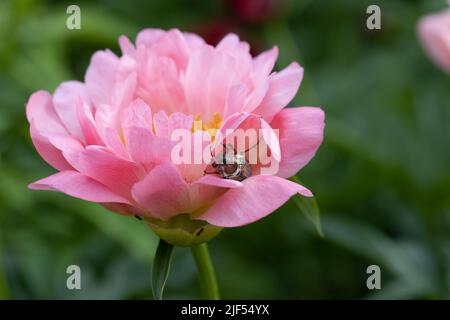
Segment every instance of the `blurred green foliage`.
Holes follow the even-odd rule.
[[[151,298],[150,267],[158,239],[140,221],[113,214],[98,206],[57,193],[29,191],[26,184],[53,173],[51,169],[40,159],[30,141],[24,106],[30,94],[39,88],[53,91],[61,81],[82,78],[94,50],[106,48],[118,51],[117,37],[123,33],[134,39],[137,31],[146,27],[177,28],[206,34],[218,26],[236,31],[260,50],[276,44],[280,47],[279,69],[295,59],[305,67],[306,75],[299,93],[292,105],[320,105],[326,112],[326,138],[315,158],[298,176],[317,196],[322,212],[324,238],[319,237],[313,226],[301,215],[293,200],[269,217],[249,226],[226,230],[209,244],[223,298],[450,298],[450,88],[450,79],[429,62],[416,38],[415,25],[421,15],[446,7],[445,0],[340,0],[285,0],[271,17],[259,23],[249,23],[237,17],[225,0],[51,1],[16,0],[0,2],[0,298],[58,298],[62,299]],[[189,250],[176,248],[166,293],[166,298],[197,298],[199,291],[194,263]],[[376,2],[382,9],[382,31],[368,31],[365,27],[366,7]],[[382,272],[382,290],[373,292],[366,288],[366,267],[371,264],[380,265]],[[82,291],[66,290],[66,267],[71,264],[80,265],[82,272]],[[82,29],[69,31],[65,27],[67,5],[76,3],[81,7]]]

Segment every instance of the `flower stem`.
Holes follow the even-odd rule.
[[[198,270],[203,298],[211,300],[216,300],[220,299],[218,287],[216,278],[214,270],[208,250],[207,244],[205,243],[198,245],[191,248],[194,259]]]

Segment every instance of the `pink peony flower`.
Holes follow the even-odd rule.
[[[444,11],[436,14],[431,14],[424,17],[418,22],[418,35],[427,53],[432,61],[443,70],[448,73],[450,73],[450,8]]]
[[[251,223],[266,216],[278,208],[294,195],[312,196],[310,190],[286,179],[295,174],[311,160],[323,139],[324,113],[319,107],[284,108],[297,93],[304,70],[295,62],[279,72],[272,72],[278,53],[276,46],[254,58],[249,53],[249,45],[230,33],[215,47],[208,45],[198,36],[176,30],[165,31],[147,28],[138,34],[135,47],[124,35],[119,38],[122,56],[118,57],[109,50],[96,52],[92,58],[83,82],[75,81],[63,82],[52,95],[44,91],[35,92],[28,101],[26,110],[32,140],[41,157],[59,172],[29,185],[31,189],[59,191],[71,196],[98,203],[115,212],[144,217],[161,237],[174,244],[188,245],[204,241],[217,234],[221,227],[235,227]],[[266,155],[280,169],[274,174],[264,174],[259,155],[256,163],[251,165],[252,175],[242,179],[226,179],[215,171],[211,174],[205,173],[221,146],[223,138],[241,128],[263,129],[263,135],[257,143],[268,147]],[[183,129],[193,141],[200,137],[203,150],[212,155],[199,163],[177,163],[173,161],[173,132]]]

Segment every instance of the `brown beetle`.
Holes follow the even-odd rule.
[[[217,174],[221,177],[225,179],[229,179],[238,181],[242,181],[251,176],[252,176],[252,166],[246,158],[246,154],[251,148],[248,149],[241,153],[237,153],[231,144],[223,144],[224,151],[214,156],[212,154],[212,159],[209,165],[215,170],[212,172],[207,172],[205,169],[204,174]]]

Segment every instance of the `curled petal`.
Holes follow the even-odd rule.
[[[323,140],[324,128],[324,113],[320,108],[314,107],[301,107],[299,108],[287,108],[278,113],[271,123],[271,127],[275,129],[279,129],[280,136],[279,138],[281,150],[283,156],[280,163],[278,175],[287,178],[294,175],[312,159]]]
[[[289,198],[297,193],[306,196],[312,196],[312,193],[304,187],[288,180],[275,176],[258,175],[247,179],[242,182],[244,186],[241,188],[230,189],[223,195],[203,214],[196,219],[207,220],[210,224],[223,227],[235,227],[245,225],[256,221],[268,215],[283,205]]]
[[[86,92],[85,86],[82,82],[76,81],[66,81],[59,85],[53,96],[53,102],[55,110],[64,125],[70,133],[82,141],[84,140],[84,138],[77,115],[77,100],[80,99],[85,103],[89,103],[89,99]]]
[[[47,163],[53,167],[58,170],[67,170],[72,169],[72,167],[63,156],[61,151],[52,144],[47,137],[40,134],[36,128],[33,119],[30,126],[30,133],[32,141],[35,147],[39,154]]]
[[[113,192],[105,186],[98,182],[76,171],[65,170],[67,171],[62,171],[43,179],[30,184],[28,188],[35,190],[45,190],[58,191],[69,195],[78,198],[89,201],[103,203],[120,203],[129,204],[129,201]]]
[[[56,133],[67,134],[67,130],[65,128],[62,124],[60,119],[54,109],[51,95],[45,91],[38,91],[33,93],[29,99],[26,106],[26,116],[30,124],[33,120],[35,125],[35,129],[41,133],[46,134]]]
[[[224,179],[217,176],[211,175],[210,174],[204,176],[193,183],[194,184],[199,184],[218,187],[225,188],[240,188],[244,186],[242,182],[229,179]]]

